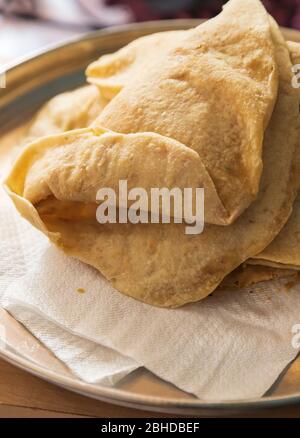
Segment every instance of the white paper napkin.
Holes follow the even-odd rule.
[[[86,382],[110,386],[115,384],[136,369],[138,366],[135,361],[110,349],[88,340],[72,334],[61,327],[23,305],[23,303],[19,306],[15,302],[12,306],[12,312],[15,318],[31,331],[32,334],[37,338],[63,362],[71,369],[73,373]]]
[[[11,311],[14,317],[30,330],[32,334],[36,337],[62,361],[68,366],[70,370],[80,378],[89,383],[97,383],[103,385],[113,385],[138,367],[135,361],[110,349],[96,343],[75,335],[33,311],[24,303],[19,306],[13,304]],[[6,288],[17,280],[22,281],[23,276],[31,271],[33,265],[38,262],[39,258],[49,246],[48,240],[33,228],[17,214],[3,190],[0,187],[0,302],[3,308]]]
[[[97,271],[63,254],[48,243],[45,238],[17,216],[10,206],[0,216],[0,227],[4,244],[0,250],[2,289],[6,289],[1,304],[20,320],[63,361],[84,380],[114,382],[140,365],[145,367],[160,377],[205,400],[229,400],[262,396],[270,387],[281,372],[298,353],[292,344],[292,327],[300,322],[300,285],[287,290],[280,281],[261,284],[244,290],[217,292],[203,301],[174,310],[160,309],[140,303],[117,292],[110,285]],[[83,288],[86,293],[78,294],[78,288]],[[16,261],[18,266],[17,273],[15,269]]]

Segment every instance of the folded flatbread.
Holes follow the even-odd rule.
[[[118,93],[105,108],[94,125],[107,128],[120,133],[153,132],[175,139],[197,152],[213,182],[219,203],[217,212],[205,207],[205,221],[212,224],[229,225],[254,201],[258,191],[262,168],[262,148],[263,136],[277,97],[278,75],[268,15],[259,0],[230,0],[220,15],[191,30],[179,32],[175,37],[159,34],[150,39],[142,39],[109,58],[103,58],[87,70],[87,74],[93,77],[93,83],[109,79],[114,83],[122,77],[124,84]],[[141,57],[141,68],[137,67]],[[152,43],[153,50],[147,50]],[[131,73],[132,79],[127,80]],[[147,63],[148,51],[150,55]]]
[[[119,134],[99,128],[75,131],[38,140],[27,147],[19,157],[6,181],[6,188],[20,213],[67,253],[95,267],[121,292],[150,304],[166,307],[175,307],[204,298],[218,286],[225,276],[249,258],[260,252],[274,239],[288,219],[296,193],[292,169],[299,132],[298,100],[290,86],[292,76],[288,49],[276,25],[272,24],[270,28],[275,49],[275,60],[279,73],[279,90],[276,104],[264,137],[263,156],[263,172],[257,197],[247,210],[232,224],[225,227],[208,225],[201,235],[185,235],[184,224],[99,224],[95,217],[96,204],[91,200],[99,183],[108,183],[113,171],[119,177],[124,165],[128,172],[128,177],[139,178],[152,178],[157,169],[148,172],[147,165],[151,167],[157,149],[165,163],[170,163],[169,171],[175,183],[177,170],[173,167],[179,159],[180,178],[187,178],[189,174],[184,172],[180,160],[185,160],[191,169],[198,153],[179,142],[161,134],[147,133]],[[237,44],[236,51],[241,53],[240,43],[245,33],[234,20],[234,26],[225,20],[223,35],[227,35],[231,54],[235,51],[231,48]],[[231,1],[234,7],[239,4],[241,9],[233,10],[249,32],[247,24],[260,6],[258,2],[252,2],[251,14],[242,6],[248,2]],[[254,24],[255,33],[265,35],[265,26],[257,28]],[[141,149],[142,161],[135,149],[136,143]],[[131,166],[132,160],[138,160],[140,167]],[[227,32],[229,25],[233,26],[232,34]],[[260,53],[265,51],[259,46],[255,47]],[[225,40],[221,43],[225,53]],[[121,96],[122,90],[113,100]],[[141,170],[141,174],[136,175],[137,170]],[[254,66],[258,60],[254,57]]]
[[[253,259],[249,260],[248,263],[269,266],[273,268],[283,268],[300,270],[300,196],[299,193],[293,207],[293,212],[283,229],[267,248]],[[290,51],[292,63],[293,65],[300,64],[300,43],[289,42],[288,45]],[[298,181],[298,187],[300,187],[300,148],[298,148],[299,152],[295,161],[295,176]],[[297,94],[300,108],[300,89],[296,89],[293,91]]]
[[[138,187],[143,187],[147,192],[150,200],[152,187],[167,188],[191,188],[204,187],[209,196],[205,204],[213,211],[218,209],[217,198],[212,181],[196,152],[173,139],[152,133],[121,134],[98,128],[86,128],[86,129],[70,131],[63,134],[44,137],[31,144],[24,152],[12,173],[12,178],[17,178],[21,182],[23,196],[34,205],[52,195],[57,199],[63,201],[76,201],[88,203],[95,203],[98,189],[108,187],[118,193],[119,180],[127,180],[128,190]]]
[[[263,252],[251,259],[228,275],[221,284],[220,287],[243,287],[263,281],[272,280],[277,278],[295,276],[297,275],[297,270],[300,270],[300,195],[298,195],[293,206],[293,211],[289,219],[279,234]],[[289,42],[287,43],[290,53],[291,60],[293,65],[300,64],[300,43]],[[300,147],[298,147],[298,151],[295,162],[295,178],[298,180],[300,188]],[[295,93],[298,95],[300,105],[300,89],[295,89]]]
[[[56,96],[46,103],[33,119],[26,134],[25,143],[46,135],[55,134],[71,130],[88,127],[99,115],[107,103],[95,86],[85,86],[72,91],[63,93]]]

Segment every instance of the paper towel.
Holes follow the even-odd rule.
[[[0,225],[3,244],[0,251],[0,263],[2,298],[2,305],[24,324],[75,373],[88,382],[114,383],[137,367],[144,366],[158,376],[184,390],[206,400],[226,400],[243,399],[262,396],[270,387],[282,371],[299,351],[292,343],[294,325],[300,323],[300,285],[287,290],[283,280],[264,283],[242,290],[218,291],[203,301],[176,309],[160,309],[136,301],[119,293],[94,269],[65,255],[54,247],[41,235],[15,213],[12,206],[8,205],[1,210]]]

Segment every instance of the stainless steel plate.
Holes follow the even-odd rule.
[[[200,415],[231,415],[251,410],[279,406],[300,401],[300,357],[282,375],[265,396],[259,399],[245,400],[234,402],[206,402],[183,392],[159,379],[143,369],[136,371],[114,388],[110,388],[84,383],[75,376],[20,324],[5,311],[0,308],[0,324],[5,327],[5,339],[0,340],[0,356],[17,366],[48,381],[79,393],[108,402],[137,408],[163,412]],[[9,67],[7,71],[7,88],[0,90],[0,173],[7,167],[11,158],[15,129],[20,126],[47,100],[57,93],[71,89],[84,83],[84,70],[88,63],[102,54],[114,51],[140,36],[159,31],[188,28],[198,24],[199,20],[177,20],[175,21],[153,22],[100,31],[72,40],[65,44],[53,47],[30,58]],[[300,41],[300,32],[283,29],[286,39]]]

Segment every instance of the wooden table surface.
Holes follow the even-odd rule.
[[[109,418],[132,418],[139,417],[143,418],[176,417],[171,415],[154,413],[112,405],[76,394],[46,382],[23,371],[15,367],[0,359],[0,418],[9,418],[13,417],[30,418],[50,417],[55,418],[81,418],[86,417]],[[262,410],[250,413],[245,413],[240,416],[247,417],[281,417],[300,418],[300,405],[296,406],[288,406],[283,408],[270,410]]]
[[[151,417],[152,413],[111,405],[79,395],[58,387],[33,376],[26,372],[0,359],[0,418],[11,417],[97,417],[102,418],[131,417]],[[157,417],[159,414],[152,414]]]

